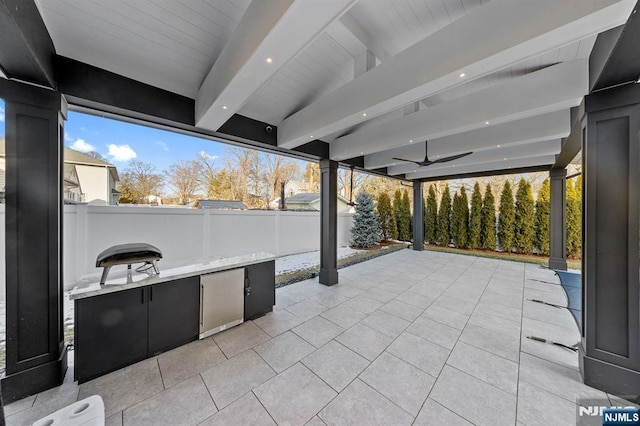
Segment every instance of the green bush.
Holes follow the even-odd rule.
[[[545,179],[538,194],[535,207],[535,245],[539,253],[542,254],[548,255],[550,251],[550,183],[549,179]]]
[[[516,196],[514,222],[514,245],[518,253],[528,254],[532,253],[535,231],[534,227],[535,219],[534,202],[531,185],[522,177],[518,185]]]
[[[367,248],[373,246],[380,241],[380,227],[378,219],[378,215],[374,208],[374,200],[373,196],[362,190],[356,197],[356,202],[355,211],[353,215],[353,224],[351,231],[352,244],[357,247]]]
[[[496,247],[496,228],[495,201],[490,184],[487,184],[481,212],[481,232],[480,236],[481,242],[481,248],[495,251]]]
[[[397,228],[394,214],[392,209],[390,197],[387,193],[383,192],[378,195],[377,205],[378,219],[380,224],[381,238],[385,241],[393,239],[397,239]]]
[[[454,245],[460,248],[464,248],[467,246],[468,234],[468,221],[469,215],[468,200],[464,186],[461,189],[460,194],[456,193],[453,200],[453,205],[451,217],[451,233]]]
[[[582,179],[580,175],[575,181],[571,180],[567,180],[566,201],[566,233],[567,255],[574,258],[581,257],[582,245]]]
[[[425,210],[425,242],[430,243],[436,243],[437,218],[438,212],[436,196],[434,186],[430,185],[427,198]]]
[[[402,196],[399,207],[398,238],[402,241],[409,241],[412,239],[411,228],[411,219],[410,204],[408,196],[408,191],[404,189]]]
[[[451,240],[450,222],[451,210],[451,197],[449,188],[447,184],[441,198],[437,221],[437,243],[444,245],[448,245]]]
[[[482,196],[480,190],[480,186],[478,182],[475,182],[474,188],[471,199],[471,205],[469,217],[469,235],[468,246],[473,249],[477,249],[482,248],[481,241],[481,225],[482,203]]]
[[[498,230],[498,242],[501,249],[506,252],[511,252],[514,244],[514,224],[515,216],[513,195],[510,182],[506,180],[501,194],[499,207]]]

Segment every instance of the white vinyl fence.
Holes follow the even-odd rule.
[[[162,207],[65,205],[63,235],[64,285],[67,290],[83,275],[100,273],[101,269],[95,268],[95,259],[100,252],[113,245],[131,242],[145,242],[157,246],[163,253],[163,258],[159,265],[162,270],[173,266],[202,261],[207,259],[239,255],[260,251],[272,253],[278,256],[320,250],[320,218],[318,212],[204,210],[198,209]],[[351,221],[351,214],[338,214],[338,246],[345,246],[349,244]],[[4,226],[0,226],[0,270],[4,294],[5,264]],[[0,223],[4,224],[4,205],[0,205]]]

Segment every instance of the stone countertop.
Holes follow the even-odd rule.
[[[157,284],[169,281],[237,268],[269,261],[277,259],[275,255],[262,252],[213,260],[206,262],[187,265],[166,270],[162,270],[162,265],[160,264],[160,274],[156,275],[143,272],[136,272],[132,265],[131,275],[124,271],[120,271],[102,285],[93,277],[78,281],[70,294],[70,299],[75,300],[131,289]]]

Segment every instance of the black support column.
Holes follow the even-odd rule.
[[[321,251],[319,282],[325,285],[330,286],[338,283],[337,260],[337,169],[338,163],[327,159],[322,159],[319,163],[321,175],[321,206],[320,210],[321,222],[321,241],[320,245]]]
[[[566,252],[566,181],[567,171],[564,169],[552,169],[550,172],[550,247],[549,268],[559,270],[567,271]]]
[[[62,260],[62,164],[63,123],[66,113],[66,104],[63,97],[57,92],[0,79],[0,97],[5,98],[6,152],[6,323],[7,342],[6,375],[2,381],[2,394],[6,403],[53,387],[61,383],[67,368],[67,354],[63,337]]]
[[[583,230],[584,234],[583,267],[583,336],[579,350],[581,373],[586,384],[636,402],[640,402],[640,317],[639,262],[640,168],[640,84],[628,84],[623,86],[600,91],[585,98],[585,123],[583,143],[584,186],[583,197]]]
[[[423,183],[415,180],[413,183],[413,250],[420,251],[424,250],[424,242],[423,199]]]

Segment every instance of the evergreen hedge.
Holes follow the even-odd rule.
[[[549,179],[545,179],[538,194],[535,207],[535,245],[539,253],[542,254],[548,255],[550,251],[550,183]]]
[[[518,189],[516,194],[514,224],[514,244],[515,248],[518,253],[531,254],[533,250],[533,245],[535,233],[535,219],[534,202],[531,185],[522,177],[518,185]]]
[[[571,257],[580,257],[582,248],[582,210],[582,177],[580,176],[574,180],[572,179],[566,181],[566,239],[567,255]]]
[[[384,242],[392,239],[397,239],[397,227],[389,195],[385,192],[383,192],[378,195],[377,204],[378,219],[380,224],[381,237]]]
[[[429,188],[425,211],[425,223],[424,227],[425,231],[425,242],[430,243],[435,243],[436,241],[437,219],[438,211],[436,195],[435,190],[433,184]]]
[[[411,228],[411,219],[410,204],[408,196],[408,191],[404,190],[399,204],[398,235],[399,240],[404,241],[409,241],[412,239]]]
[[[491,185],[487,184],[483,201],[481,216],[481,232],[480,236],[481,240],[481,248],[494,251],[496,248],[496,222],[495,203],[495,199],[492,193]]]
[[[498,230],[498,242],[503,252],[511,252],[514,244],[514,224],[515,216],[513,195],[510,182],[506,180],[501,194],[499,207]]]
[[[474,188],[471,199],[471,204],[469,216],[469,233],[468,246],[473,249],[477,249],[482,248],[481,241],[481,225],[482,203],[482,196],[480,190],[480,186],[478,182],[475,182]]]
[[[454,195],[451,219],[451,232],[454,245],[459,248],[463,248],[467,247],[468,233],[468,221],[469,215],[468,200],[464,186],[460,189],[460,194],[457,193]]]
[[[441,199],[437,220],[437,243],[443,245],[448,245],[451,240],[450,224],[451,208],[451,199],[449,187],[447,185],[444,190]]]

